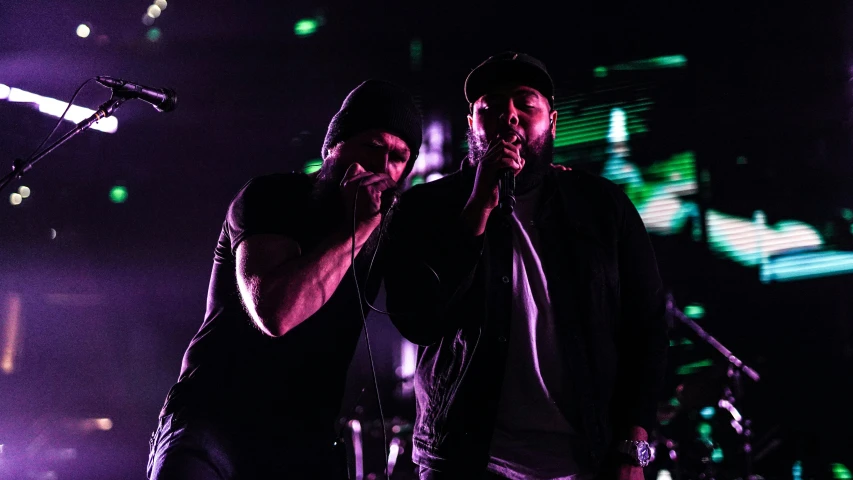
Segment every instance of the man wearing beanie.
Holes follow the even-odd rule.
[[[332,119],[322,148],[323,166],[317,174],[273,174],[252,179],[235,196],[227,212],[215,252],[204,321],[185,352],[179,378],[167,396],[152,437],[147,476],[151,479],[317,479],[346,478],[346,460],[335,446],[335,425],[345,387],[345,377],[362,328],[361,307],[350,257],[355,248],[355,270],[361,292],[371,300],[377,293],[380,275],[372,275],[368,285],[367,268],[380,237],[379,227],[384,215],[383,200],[410,171],[422,142],[422,120],[409,92],[392,83],[370,79],[352,90]]]
[[[415,382],[417,414],[413,435],[413,458],[422,480],[461,479],[641,480],[650,456],[647,433],[654,423],[667,346],[664,294],[652,246],[638,212],[618,186],[598,176],[551,166],[557,117],[552,79],[542,62],[524,53],[506,52],[489,58],[468,74],[464,90],[469,106],[469,154],[458,172],[411,189],[402,196],[390,228],[385,275],[386,304],[400,333],[421,347]],[[503,185],[514,178],[514,205]]]

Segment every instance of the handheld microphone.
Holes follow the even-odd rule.
[[[383,216],[387,215],[390,210],[396,205],[398,198],[397,194],[398,190],[395,186],[395,188],[390,188],[382,192],[381,197],[380,212]]]
[[[157,110],[161,112],[168,112],[175,109],[177,101],[177,95],[174,90],[167,88],[158,89],[111,77],[105,76],[95,76],[97,82],[112,89],[115,94],[125,97],[140,99],[152,105]]]
[[[512,214],[516,202],[515,193],[515,176],[513,170],[507,170],[501,174],[499,181],[499,202],[498,206],[499,210],[505,214]]]
[[[516,204],[515,191],[515,186],[516,184],[514,172],[511,170],[507,170],[502,173],[499,179],[499,202],[498,207],[501,212],[508,215],[512,213]],[[511,142],[520,137],[514,132],[510,131],[508,134],[508,140]]]

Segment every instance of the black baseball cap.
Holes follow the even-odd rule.
[[[513,51],[508,51],[490,57],[471,71],[465,80],[464,91],[466,99],[471,105],[479,98],[500,84],[515,83],[533,88],[547,98],[552,109],[554,104],[554,88],[552,79],[545,66],[541,61],[527,54]]]

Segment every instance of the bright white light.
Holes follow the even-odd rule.
[[[20,205],[22,201],[22,196],[18,193],[12,193],[9,198],[10,204],[14,206]]]
[[[445,175],[439,172],[433,172],[426,177],[425,182],[427,182],[428,183],[441,178]]]
[[[6,374],[12,374],[15,370],[15,359],[20,349],[21,336],[20,335],[20,317],[22,304],[20,295],[16,294],[9,294],[7,297],[7,308],[3,336],[5,340],[0,358],[0,369]]]
[[[387,475],[388,473],[389,478],[393,472],[400,450],[400,445],[401,441],[398,437],[394,437],[391,442],[391,444],[389,447],[389,453],[387,465],[388,469]]]
[[[147,11],[147,15],[152,17],[155,18],[159,17],[161,13],[162,13],[160,8],[156,5],[150,5]]]
[[[76,33],[79,37],[84,38],[88,37],[89,36],[91,32],[90,28],[86,25],[85,24],[81,24],[76,28]]]
[[[25,91],[16,88],[12,88],[8,96],[8,101],[14,102],[27,103],[33,103],[38,104],[42,97],[38,95]]]
[[[7,101],[37,104],[40,112],[56,117],[60,117],[68,105],[66,102],[42,96],[15,88],[11,88],[7,97]],[[94,111],[83,107],[72,105],[64,119],[71,122],[76,123],[88,118],[95,113]],[[117,119],[112,116],[100,120],[92,125],[92,129],[99,130],[108,133],[115,133],[117,130]]]
[[[400,378],[408,378],[414,375],[416,370],[417,356],[417,347],[412,343],[404,339],[401,339],[401,359],[399,373]]]
[[[57,232],[55,229],[51,228],[50,231],[50,236],[51,240],[55,239],[57,236]]]
[[[6,99],[10,96],[11,88],[6,85],[2,84],[0,84],[0,99]]]
[[[624,110],[620,108],[615,108],[611,110],[609,133],[608,134],[608,142],[613,143],[624,142],[628,140],[628,136],[626,114]]]
[[[166,9],[167,7],[167,1],[165,0],[155,0],[154,5],[156,5],[161,11]]]
[[[98,429],[103,431],[107,431],[113,428],[113,423],[111,419],[107,418],[99,418],[95,419],[95,423]]]
[[[23,198],[27,198],[30,196],[31,192],[29,187],[25,186],[21,186],[20,188],[19,186],[18,192],[21,196]]]

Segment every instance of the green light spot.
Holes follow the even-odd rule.
[[[114,186],[110,191],[109,195],[110,199],[113,203],[123,203],[127,200],[128,194],[126,187],[122,186]]]
[[[422,67],[423,55],[423,45],[421,39],[413,39],[410,43],[410,63],[412,71],[420,71]]]
[[[611,66],[610,69],[615,70],[629,71],[638,70],[649,70],[671,68],[682,68],[687,66],[687,58],[683,55],[670,55],[668,56],[661,56],[648,59],[637,60]]]
[[[147,39],[152,42],[156,42],[161,38],[162,34],[161,30],[159,28],[155,27],[150,29],[149,29],[146,34]]]
[[[848,221],[853,221],[853,210],[852,210],[848,208],[845,208],[841,210],[841,214],[844,219]]]
[[[837,480],[848,480],[853,479],[853,476],[848,468],[844,465],[840,463],[833,463],[832,466],[833,478]]]
[[[608,72],[607,68],[603,66],[599,66],[594,69],[594,73],[595,77],[600,78],[606,77]]]
[[[702,369],[700,368],[713,366],[713,361],[709,359],[700,361],[680,366],[676,371],[676,375],[689,375],[697,372]]]
[[[297,36],[304,37],[309,36],[315,33],[317,29],[318,23],[316,19],[301,19],[295,24],[294,28],[294,32]]]
[[[413,176],[410,185],[413,186],[425,183],[424,177],[420,176]]]
[[[711,456],[711,460],[715,463],[720,463],[722,462],[724,457],[722,449],[718,448],[716,448],[712,451]]]
[[[704,317],[705,313],[704,307],[700,305],[696,304],[687,305],[684,309],[684,314],[688,317],[694,319],[700,319]]]
[[[677,407],[681,405],[679,400],[675,397],[673,397],[669,400],[668,404],[674,407]]]
[[[714,407],[704,407],[700,412],[700,416],[705,419],[710,419],[714,417],[715,411]]]
[[[312,159],[307,162],[303,168],[303,173],[307,174],[311,174],[316,172],[321,169],[323,163],[322,159]]]
[[[701,422],[697,427],[697,431],[699,434],[700,438],[704,439],[708,439],[712,433],[712,429],[711,425],[705,422]]]

